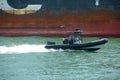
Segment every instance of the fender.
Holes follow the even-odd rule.
[[[0,9],[8,13],[13,14],[19,14],[17,15],[21,14],[24,15],[25,14],[29,14],[34,13],[39,10],[41,9],[42,5],[41,4],[37,5],[26,5],[28,6],[22,9],[17,9],[12,7],[8,4],[7,0],[0,0]]]

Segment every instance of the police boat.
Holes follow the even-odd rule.
[[[65,49],[76,50],[80,50],[95,51],[101,49],[101,45],[103,45],[108,42],[108,39],[105,38],[93,41],[87,42],[82,42],[81,33],[83,32],[79,29],[75,29],[75,31],[71,33],[74,34],[68,38],[67,38],[63,40],[63,44],[57,44],[54,42],[48,41],[45,47],[47,49],[60,49],[67,50]]]

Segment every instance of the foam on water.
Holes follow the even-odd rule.
[[[43,52],[56,51],[54,50],[49,50],[45,48],[45,45],[34,45],[26,44],[22,44],[24,45],[19,45],[11,46],[7,47],[9,46],[0,46],[0,54],[11,54],[16,53],[17,54],[24,53],[37,52]]]

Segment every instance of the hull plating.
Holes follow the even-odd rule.
[[[104,1],[100,0],[90,0],[90,3],[88,4],[87,0],[76,0],[76,2],[73,0],[69,1],[69,3],[68,3],[64,0],[54,0],[54,2],[52,1],[46,0],[46,2],[41,0],[34,0],[36,1],[28,0],[25,5],[22,2],[24,1],[20,0],[12,0],[16,2],[16,4],[9,0],[6,2],[2,0],[0,0],[0,2],[2,2],[0,13],[0,35],[13,36],[29,36],[33,35],[52,36],[65,36],[65,32],[68,31],[70,31],[76,28],[79,28],[83,30],[84,31],[83,35],[86,36],[107,36],[120,37],[120,9],[119,4],[120,6],[120,1],[118,0],[112,1],[114,0],[108,0]],[[33,7],[26,7],[27,6],[26,5],[30,4],[30,6],[32,2],[32,6],[37,6],[39,7],[37,8]],[[16,6],[17,2],[19,2],[20,1],[21,3],[23,5]],[[8,7],[4,7],[5,5],[9,5]],[[24,10],[24,6],[26,8]],[[35,4],[38,3],[38,5]],[[6,3],[8,2],[9,4]],[[33,4],[34,1],[34,5]],[[2,6],[3,4],[3,8]]]

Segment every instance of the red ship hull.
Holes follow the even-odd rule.
[[[89,0],[89,3],[88,0],[26,0],[0,0],[0,35],[3,36],[66,36],[66,32],[68,31],[72,31],[76,28],[81,28],[79,29],[83,30],[83,35],[86,36],[103,36],[120,37],[120,9],[119,4],[120,6],[120,1],[118,0],[112,1],[114,0]]]
[[[67,36],[66,33],[68,31],[72,31],[76,28],[79,28],[84,31],[83,34],[83,36],[89,36],[104,37],[120,37],[120,30],[119,32],[120,28],[120,22],[115,21],[117,22],[110,21],[112,22],[109,22],[109,23],[97,26],[74,26],[70,25],[72,26],[68,25],[67,27],[53,28],[55,29],[51,28],[53,29],[49,29],[33,28],[1,28],[0,31],[0,35],[3,36]]]
[[[85,12],[75,15],[69,13],[69,12],[59,16],[52,15],[47,13],[42,14],[42,16],[39,15],[35,16],[14,16],[8,15],[10,14],[4,16],[0,16],[0,35],[3,36],[37,36],[65,36],[66,31],[71,31],[75,29],[75,28],[79,28],[83,30],[84,31],[83,35],[86,36],[107,36],[116,37],[120,37],[120,11],[119,11],[115,13],[110,12],[112,11],[98,10],[100,11],[95,11]]]

